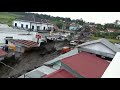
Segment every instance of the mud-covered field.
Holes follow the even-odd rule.
[[[42,47],[41,49],[37,49],[27,52],[22,55],[21,56],[19,59],[15,60],[12,58],[8,59],[4,61],[2,62],[4,62],[8,65],[9,65],[15,69],[15,70],[12,69],[3,65],[0,63],[0,78],[4,78],[13,77],[15,78],[23,74],[36,68],[43,65],[43,63],[44,63],[51,60],[60,55],[60,52],[55,50],[51,50],[50,52],[50,50],[53,46],[53,45],[57,48],[61,48],[65,46],[68,46],[68,42],[55,42],[57,43],[52,44],[54,43],[50,43],[45,45],[48,50],[48,51]]]

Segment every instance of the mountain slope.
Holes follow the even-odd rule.
[[[13,20],[17,19],[18,18],[25,16],[23,15],[15,14],[11,12],[0,12],[0,23],[9,25],[10,27],[12,24]]]

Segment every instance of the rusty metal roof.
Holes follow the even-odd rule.
[[[14,44],[18,44],[22,46],[29,47],[27,48],[34,47],[38,47],[38,44],[39,43],[28,40],[23,40],[13,39],[9,39],[11,40],[7,40]]]
[[[72,75],[72,74],[67,71],[63,69],[59,69],[61,70],[58,70],[46,76],[43,77],[46,78],[76,78],[76,77]]]
[[[7,53],[1,49],[0,50],[0,56],[5,56]]]
[[[104,72],[107,68],[109,64],[110,63],[104,60],[105,59],[100,58],[95,55],[85,52],[80,52],[80,53],[69,57],[65,58],[62,60],[60,61],[63,63],[78,74],[86,78],[100,78],[103,74]]]

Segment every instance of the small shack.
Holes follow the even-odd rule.
[[[8,42],[9,49],[10,48],[17,52],[24,53],[26,51],[32,49],[30,48],[38,47],[40,45],[36,42],[35,42],[28,40],[24,40],[14,39],[9,39]]]

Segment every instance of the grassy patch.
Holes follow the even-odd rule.
[[[113,43],[120,43],[120,40],[114,39],[106,39]],[[96,40],[102,38],[100,37],[96,37],[92,36],[91,35],[90,40]]]
[[[18,18],[22,17],[22,15],[13,14],[9,12],[0,12],[0,23],[9,25],[10,27],[12,24],[13,20],[17,19]]]

